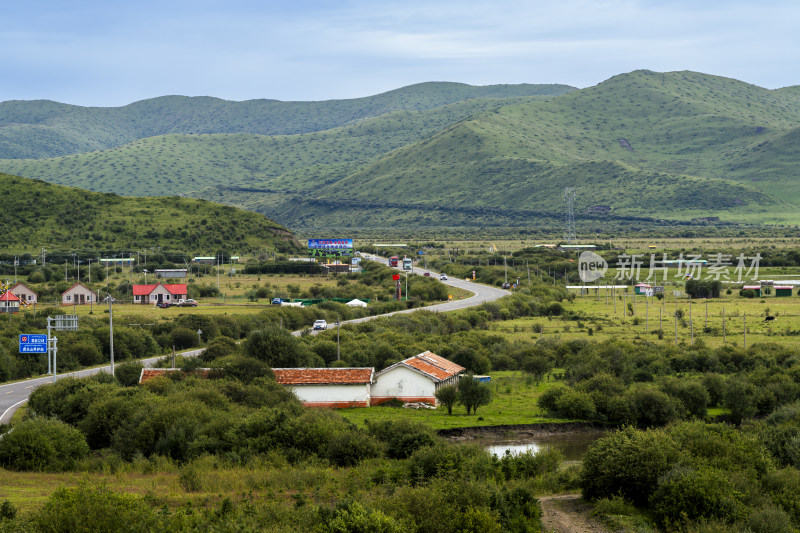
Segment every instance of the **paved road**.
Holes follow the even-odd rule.
[[[465,289],[472,292],[473,296],[467,298],[425,307],[427,311],[441,312],[457,310],[479,305],[485,302],[492,301],[511,293],[495,287],[458,279],[448,279],[440,281],[451,286]],[[7,423],[18,406],[25,402],[32,391],[39,386],[52,382],[52,377],[45,377],[26,380],[3,385],[0,385],[0,423]],[[110,365],[101,367],[60,374],[58,376],[86,377],[102,371],[110,373]],[[341,324],[365,322],[376,318],[402,313],[411,313],[422,308],[415,308],[391,313],[360,318],[341,322]],[[439,278],[439,274],[414,266],[413,274],[423,275],[427,271],[431,277]],[[388,259],[377,256],[365,255],[366,259],[378,261],[388,265]],[[141,360],[147,366],[151,366],[157,360],[164,356]],[[202,349],[180,353],[184,356],[194,356],[200,354]],[[293,335],[300,335],[303,331],[294,331]],[[320,332],[314,330],[313,335]]]
[[[37,378],[0,385],[0,423],[8,423],[16,409],[27,400],[32,391],[39,386],[53,382],[52,376]],[[58,374],[57,378],[62,378],[67,376],[78,377],[87,377],[102,372],[110,373],[110,365],[105,366]],[[150,367],[158,360],[165,356],[160,356],[141,360],[146,367]],[[202,352],[202,348],[183,352],[179,355],[185,356],[195,356]]]

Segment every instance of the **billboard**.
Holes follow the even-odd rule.
[[[308,239],[309,256],[315,258],[350,258],[353,254],[353,239]]]

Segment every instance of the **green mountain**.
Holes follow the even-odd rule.
[[[0,103],[0,159],[45,158],[118,147],[136,140],[160,135],[183,134],[248,133],[266,135],[292,135],[332,129],[363,120],[399,111],[424,111],[475,98],[504,98],[524,96],[552,96],[566,93],[574,88],[563,85],[499,85],[476,87],[464,84],[440,82],[419,84],[364,98],[310,102],[285,102],[273,100],[254,100],[236,102],[207,97],[166,96],[136,102],[123,107],[109,108],[95,108],[75,106],[48,101],[8,101]]]
[[[365,107],[356,118],[354,101],[335,101],[323,117],[284,114],[283,134],[221,132],[207,135],[170,134],[141,139],[116,148],[49,159],[0,160],[2,171],[92,189],[134,195],[185,194],[261,212],[287,225],[301,229],[469,226],[530,226],[563,218],[565,186],[576,188],[576,214],[594,227],[615,223],[709,220],[716,216],[724,222],[800,223],[797,139],[800,126],[800,87],[769,90],[731,79],[691,72],[661,73],[638,71],[614,77],[592,88],[570,91],[562,86],[481,89],[453,84],[424,84],[359,101]],[[209,124],[208,114],[199,114],[184,124]],[[486,90],[476,97],[472,89]],[[193,99],[178,100],[188,106]]]
[[[201,255],[213,255],[216,251],[239,252],[268,248],[283,251],[296,251],[300,245],[288,230],[259,214],[201,200],[175,197],[148,198],[124,197],[111,193],[96,193],[0,173],[0,188],[7,206],[0,214],[0,224],[5,229],[0,235],[0,246],[6,253],[38,251],[40,247],[51,249],[139,250],[156,247],[166,250],[180,250]]]

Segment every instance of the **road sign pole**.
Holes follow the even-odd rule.
[[[57,369],[56,365],[57,359],[57,338],[53,336],[52,343],[53,365],[53,383],[55,383],[57,378]]]
[[[51,336],[51,317],[47,317],[47,345],[48,367],[48,375],[52,374],[51,357],[51,346],[50,342]]]

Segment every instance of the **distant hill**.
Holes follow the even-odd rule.
[[[137,250],[158,247],[164,250],[179,250],[200,255],[213,255],[218,251],[243,253],[266,248],[282,251],[296,251],[300,245],[288,230],[259,214],[201,200],[175,197],[149,198],[122,197],[115,194],[90,192],[0,173],[0,187],[5,207],[0,214],[0,223],[4,229],[0,234],[0,247],[6,252],[37,252],[41,246],[51,249]]]
[[[282,114],[284,135],[257,132],[198,135],[173,134],[144,138],[117,148],[50,159],[0,160],[0,170],[77,186],[132,195],[186,194],[257,211],[296,229],[469,226],[530,226],[563,218],[563,188],[576,188],[576,215],[593,228],[615,223],[709,220],[718,216],[721,222],[800,223],[800,186],[797,142],[800,138],[800,88],[768,90],[735,80],[700,73],[636,71],[614,77],[594,87],[574,91],[564,86],[498,86],[494,89],[448,84],[423,84],[366,99],[338,101],[320,117],[312,117],[317,102],[306,113]],[[205,114],[181,121],[182,125],[208,123],[210,114]],[[168,107],[155,115],[173,116]]]
[[[47,101],[8,101],[0,103],[0,159],[45,158],[118,147],[136,140],[160,135],[183,134],[246,133],[265,135],[292,135],[327,130],[398,111],[426,111],[469,99],[484,98],[492,99],[525,96],[553,96],[567,93],[575,88],[564,85],[498,85],[479,87],[456,83],[435,82],[413,85],[378,95],[363,98],[312,102],[285,102],[274,100],[253,100],[237,102],[208,97],[167,96],[140,101],[123,107],[110,108],[82,107]]]

